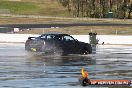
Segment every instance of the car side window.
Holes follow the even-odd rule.
[[[56,36],[55,35],[54,40],[59,41],[63,40],[62,39],[62,37],[60,36]]]
[[[63,39],[63,41],[75,41],[73,40],[75,39],[70,36],[64,36]]]
[[[48,40],[54,40],[55,38],[55,36],[53,35],[47,35],[46,38]]]
[[[46,36],[44,35],[39,37],[42,39],[46,39]]]
[[[52,36],[51,35],[47,35],[47,40],[51,40],[52,38]]]

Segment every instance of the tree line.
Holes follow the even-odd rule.
[[[71,14],[73,15],[71,16],[78,17],[84,17],[99,18],[103,18],[111,16],[115,18],[130,19],[132,18],[132,0],[58,0],[59,3],[62,3],[60,4],[69,10],[67,11]]]

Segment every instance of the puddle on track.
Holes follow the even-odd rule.
[[[0,88],[5,88],[3,87],[10,88],[60,88],[81,88],[82,86],[78,84],[78,79],[81,75],[80,71],[82,66],[84,66],[86,71],[87,70],[88,70],[90,79],[95,79],[132,79],[132,51],[132,46],[124,46],[118,45],[114,46],[109,46],[103,45],[97,46],[97,50],[96,54],[82,56],[80,55],[60,56],[40,56],[34,55],[31,53],[25,51],[24,48],[24,44],[0,44]],[[86,88],[97,88],[100,86],[89,86]],[[122,86],[116,87],[113,86],[111,87],[109,85],[109,88],[122,88],[120,87]],[[108,88],[108,87],[103,87],[103,86],[99,88]],[[126,87],[121,87],[124,88],[130,88],[125,86]]]

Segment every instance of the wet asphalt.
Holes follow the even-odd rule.
[[[89,78],[92,79],[125,79],[132,80],[132,46],[116,45],[97,45],[96,53],[95,54],[87,55],[76,55],[62,56],[56,55],[58,56],[52,55],[42,55],[38,53],[34,53],[25,51],[24,48],[24,44],[13,44],[1,43],[0,46],[0,88],[51,88],[84,88],[79,84],[78,79],[81,75],[81,67],[83,66],[89,73]],[[121,86],[116,87],[114,86],[87,86],[87,88],[130,88],[129,86],[125,87]]]

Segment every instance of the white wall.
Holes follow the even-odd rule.
[[[132,36],[128,36],[114,35],[97,35],[97,39],[99,40],[99,44],[102,44],[104,42],[106,44],[132,44]],[[74,35],[73,37],[79,40],[84,42],[88,42],[89,44],[89,36],[87,35]]]
[[[19,42],[17,43],[21,42],[25,42],[26,41],[28,37],[32,37],[33,36],[34,37],[39,35],[26,34],[0,34],[0,42]]]
[[[105,42],[103,43],[107,44],[132,44],[132,36],[126,36],[116,35],[118,36],[114,35],[98,35],[97,38],[99,39],[99,43]]]
[[[97,35],[97,39],[99,39],[99,44],[102,44],[104,42],[106,44],[132,44],[132,36],[122,36],[118,35],[120,36],[116,35],[118,36],[114,35]],[[17,43],[22,42],[24,43],[27,39],[28,37],[32,37],[39,36],[39,35],[25,34],[0,34],[0,42],[17,42],[15,43],[19,42]],[[89,35],[72,35],[74,38],[79,40],[80,41],[89,43]]]

